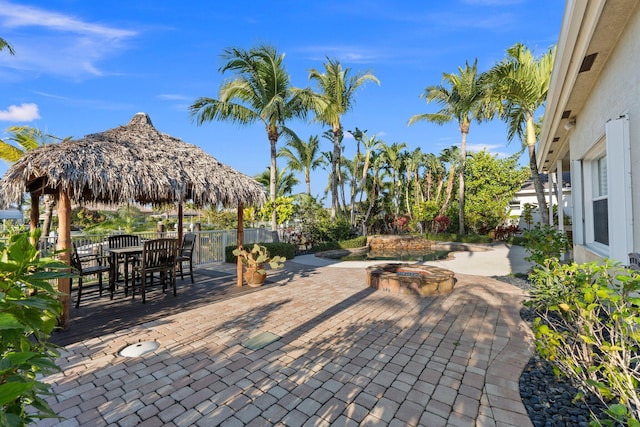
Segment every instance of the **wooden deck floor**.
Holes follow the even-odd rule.
[[[123,288],[119,287],[112,301],[109,297],[108,291],[103,291],[103,296],[99,296],[97,287],[89,287],[84,289],[80,308],[75,308],[76,289],[72,291],[72,303],[69,326],[65,329],[54,332],[49,341],[58,345],[63,346],[86,339],[117,332],[122,329],[159,319],[169,315],[202,306],[212,302],[259,290],[275,282],[269,279],[261,288],[253,288],[246,285],[238,288],[236,274],[233,265],[216,266],[216,265],[194,268],[195,283],[191,283],[190,278],[185,274],[184,279],[177,278],[177,297],[169,290],[164,294],[158,285],[147,290],[145,304],[143,304],[139,291],[133,301],[130,294],[125,298]]]

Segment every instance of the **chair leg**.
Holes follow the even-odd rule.
[[[178,266],[181,277],[181,281],[182,280],[184,279],[183,274],[183,262],[182,260],[178,262]]]
[[[189,263],[189,268],[190,272],[191,282],[194,283],[193,268],[192,264],[192,260],[190,258]]]
[[[76,308],[78,308],[80,304],[82,289],[82,276],[79,276],[78,279],[78,293],[77,297]],[[71,284],[72,286],[72,283]]]
[[[173,267],[172,271],[170,271],[171,280],[173,289],[173,293],[174,297],[177,296],[176,277],[175,267],[174,269]]]
[[[99,291],[99,295],[102,296],[103,292],[103,285],[102,276],[102,272],[100,272],[99,274],[98,272],[98,277]]]
[[[146,279],[146,272],[144,272],[141,276],[141,290],[142,302],[143,304],[146,303],[146,295],[145,291]]]

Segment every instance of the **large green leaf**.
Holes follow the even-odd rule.
[[[6,404],[14,401],[21,395],[32,388],[34,383],[32,382],[7,382],[9,383],[0,384],[0,406],[6,405]]]
[[[21,329],[24,327],[13,314],[4,312],[5,313],[0,313],[0,330],[15,329]]]

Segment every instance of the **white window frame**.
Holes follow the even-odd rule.
[[[608,195],[599,197],[595,187],[598,182],[598,161],[607,155],[605,140],[603,136],[585,156],[582,163],[583,167],[583,191],[585,235],[584,244],[591,250],[604,257],[608,256],[609,252],[609,246],[596,241],[595,240],[594,226],[595,222],[594,219],[593,202],[599,200],[608,199]]]

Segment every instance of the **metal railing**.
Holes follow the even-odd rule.
[[[194,232],[196,239],[193,261],[194,265],[225,261],[225,247],[232,245],[237,245],[237,230],[203,230]],[[108,236],[112,234],[89,234],[71,235],[72,241],[78,249],[79,255],[102,254],[107,247]],[[261,242],[272,242],[272,231],[262,228],[244,229],[243,245]],[[151,232],[131,233],[140,236],[141,240],[170,237],[177,238],[177,231],[170,231],[166,232]],[[55,250],[56,238],[51,236],[41,238],[39,244],[40,253],[47,254]]]

